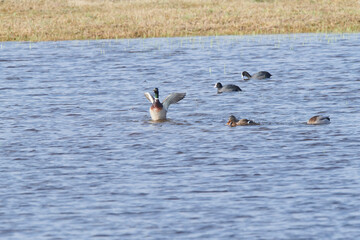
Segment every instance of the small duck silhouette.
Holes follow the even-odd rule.
[[[235,116],[231,115],[228,120],[227,125],[229,125],[231,127],[241,126],[256,125],[260,125],[260,124],[253,121],[254,120],[242,119],[238,120]]]
[[[257,79],[263,79],[270,78],[272,76],[269,72],[265,71],[261,71],[253,75],[250,75],[247,71],[243,71],[242,73],[242,77],[244,80]],[[243,77],[247,77],[246,79]]]
[[[215,84],[214,88],[217,88],[217,93],[229,92],[242,91],[238,86],[232,84],[226,85],[223,86],[220,82],[219,82]]]
[[[329,116],[325,116],[317,115],[318,116],[314,116],[310,118],[307,122],[307,124],[311,125],[315,125],[328,124],[330,123],[330,118]]]

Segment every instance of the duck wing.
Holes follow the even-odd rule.
[[[155,99],[154,98],[149,92],[145,92],[144,94],[147,99],[152,103],[154,103]]]
[[[181,100],[185,97],[186,93],[173,93],[169,95],[165,98],[165,99],[162,104],[163,104],[164,108],[167,110],[171,104],[173,104],[179,102]]]

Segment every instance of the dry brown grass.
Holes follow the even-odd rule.
[[[315,32],[360,32],[360,0],[354,0],[0,0],[0,41],[25,40],[35,41],[54,40],[87,39],[104,39],[127,38],[219,35],[264,34]]]

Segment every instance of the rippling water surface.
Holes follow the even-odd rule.
[[[47,42],[32,43],[6,42],[0,43],[0,238],[5,239],[360,239],[360,233],[360,93],[360,34],[332,35],[301,35],[242,36],[90,41]],[[150,120],[149,110],[150,104],[143,94],[158,86],[162,100],[171,92],[187,92],[186,98],[177,104],[171,106],[167,122],[155,123]],[[225,124],[230,114],[260,122],[259,126],[229,128]],[[269,80],[242,81],[241,72],[245,70],[252,73],[262,70],[269,71],[274,76]],[[236,84],[244,90],[239,93],[217,94],[213,86],[216,82]],[[304,123],[312,116],[319,114],[331,116],[331,125],[309,126]]]

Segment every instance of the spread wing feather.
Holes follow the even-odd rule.
[[[170,105],[178,102],[184,98],[186,94],[187,93],[173,93],[169,95],[168,95],[163,102],[163,105],[166,110],[168,109]]]
[[[145,92],[144,94],[147,99],[152,103],[155,101],[153,96],[148,92]]]

